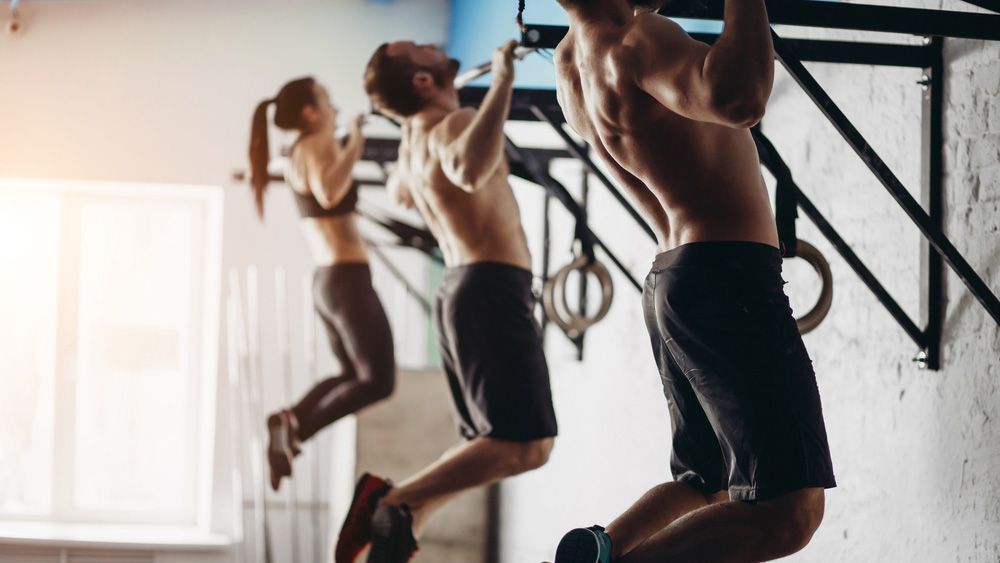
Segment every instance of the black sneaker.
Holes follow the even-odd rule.
[[[413,534],[413,519],[409,508],[405,505],[397,506],[379,505],[372,518],[372,541],[367,563],[407,563],[413,556],[418,548],[417,542]]]
[[[581,528],[572,530],[563,537],[557,548],[554,563],[612,563],[612,540],[601,526],[594,526],[585,529]]]

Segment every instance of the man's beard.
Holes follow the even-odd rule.
[[[460,67],[460,61],[454,58],[450,58],[436,67],[427,69],[432,75],[438,87],[444,88],[453,86],[455,78],[457,77]]]

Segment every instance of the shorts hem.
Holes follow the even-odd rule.
[[[480,434],[476,437],[488,438],[505,441],[523,443],[532,442],[538,440],[553,438],[557,437],[558,431],[546,431],[529,434],[521,433],[507,433],[500,431],[490,431],[492,432]]]
[[[810,488],[816,488],[831,489],[836,487],[836,483],[832,481],[828,483],[810,483],[799,485],[779,487],[730,486],[728,490],[731,500],[743,502],[754,502],[771,500],[789,493]]]

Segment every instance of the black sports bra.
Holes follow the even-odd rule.
[[[306,194],[302,194],[292,189],[301,216],[309,218],[317,218],[341,216],[354,212],[358,201],[358,189],[359,185],[355,181],[349,190],[336,206],[326,209],[321,205],[311,192]]]
[[[292,189],[300,215],[305,218],[316,218],[333,217],[346,215],[354,212],[358,201],[358,191],[359,185],[357,182],[353,182],[349,190],[337,205],[329,209],[324,208],[310,191],[306,194],[302,194]],[[289,150],[289,154],[293,154],[296,147],[301,139],[296,140]]]

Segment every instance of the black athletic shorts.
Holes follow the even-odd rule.
[[[643,292],[644,314],[669,409],[673,430],[671,468],[675,479],[689,484],[707,494],[728,489],[731,499],[745,501],[766,500],[803,488],[836,486],[814,371],[783,290],[780,252],[772,246],[750,242],[700,242],[687,244],[657,256]]]
[[[548,370],[543,350],[540,329],[533,313],[535,301],[531,290],[532,274],[527,270],[507,264],[482,262],[447,269],[436,297],[434,314],[442,359],[454,402],[455,416],[461,435],[467,439],[486,437],[522,442],[556,436],[557,426],[551,395]]]

